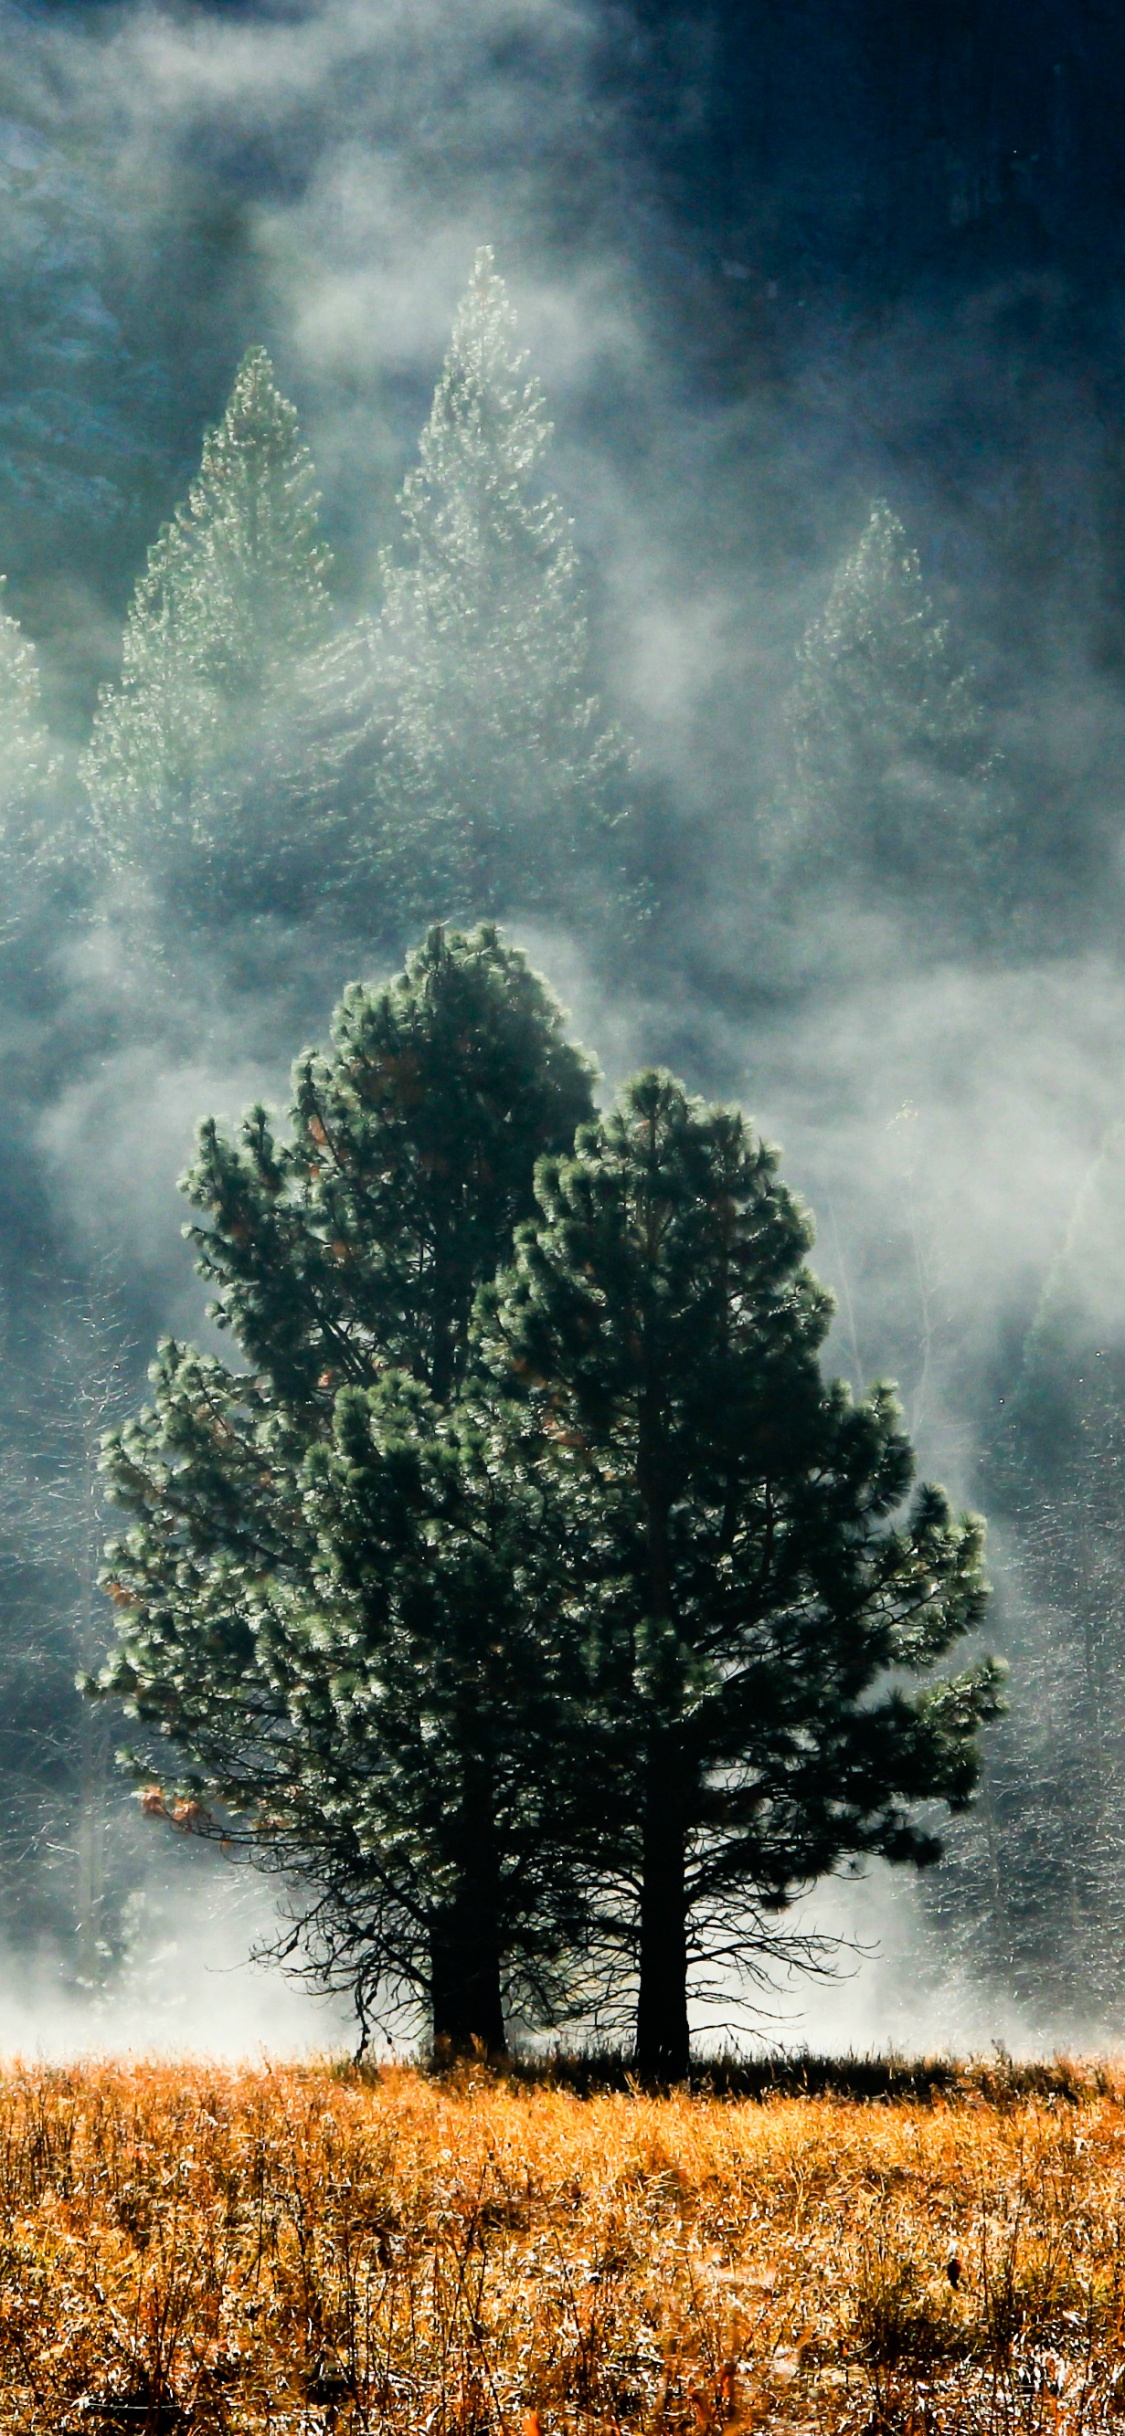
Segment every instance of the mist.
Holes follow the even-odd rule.
[[[837,1297],[827,1362],[857,1386],[895,1377],[922,1473],[989,1514],[996,1601],[985,1640],[1010,1658],[1009,1717],[993,1734],[982,1807],[952,1828],[948,1860],[918,1885],[891,1871],[809,1892],[800,1920],[842,1940],[835,1979],[782,1985],[760,2035],[824,2048],[1115,2045],[1125,2002],[1125,1834],[1112,1824],[1125,1784],[1116,1712],[1098,1708],[1101,1879],[1058,1922],[1054,1860],[1091,1747],[1068,1684],[1080,1599],[1065,1564],[1038,1556],[1037,1515],[1082,1538],[1082,1498],[1009,1447],[1037,1314],[1068,1275],[1063,1365],[1095,1334],[1121,1345],[1125,1195],[1098,1153],[1124,1115],[1125,589],[1119,270],[1111,249],[1075,260],[1074,140],[1041,136],[1041,87],[1026,74],[1019,210],[989,166],[1003,134],[972,119],[983,67],[972,68],[908,228],[895,204],[874,67],[845,160],[823,134],[826,29],[816,8],[802,13],[809,105],[824,154],[805,150],[791,93],[769,94],[721,7],[686,17],[558,0],[320,0],[318,5],[165,8],[9,6],[0,165],[6,369],[0,399],[0,551],[8,608],[37,647],[59,804],[81,804],[73,774],[148,546],[187,488],[245,348],[266,346],[317,467],[337,624],[378,609],[396,508],[477,247],[491,244],[555,425],[548,478],[576,522],[598,693],[636,745],[631,835],[649,912],[625,947],[583,909],[513,898],[498,911],[564,1000],[611,1087],[640,1063],[668,1063],[697,1091],[742,1103],[816,1216],[814,1264]],[[248,1955],[271,1935],[272,1893],[142,1820],[110,1753],[117,1729],[87,1718],[71,1684],[110,1638],[94,1578],[104,1522],[91,1481],[97,1431],[137,1405],[158,1334],[212,1342],[176,1190],[199,1116],[285,1103],[289,1070],[352,978],[384,978],[420,929],[280,900],[223,929],[181,920],[155,880],[110,878],[78,841],[70,879],[9,868],[0,947],[0,1040],[8,1121],[0,1164],[2,1723],[0,2047],[53,2054],[116,2046],[236,2053],[342,2044],[347,2020]],[[859,856],[841,872],[792,847],[790,699],[800,645],[878,499],[890,502],[978,692],[1001,805],[1002,852],[969,892],[882,887]],[[1091,1591],[1109,1682],[1125,1568],[1125,1534]],[[1073,129],[1098,79],[1067,50],[1061,74]],[[1050,29],[1035,20],[1031,58],[1053,76]],[[853,75],[867,11],[841,35]],[[863,173],[868,199],[849,216],[839,198]]]

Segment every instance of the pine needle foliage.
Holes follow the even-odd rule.
[[[591,910],[621,872],[615,831],[625,812],[630,749],[588,685],[589,629],[571,519],[541,478],[552,431],[541,386],[516,343],[516,318],[489,246],[478,251],[413,468],[400,491],[401,550],[383,554],[384,601],[374,644],[383,704],[374,824],[352,846],[357,865],[388,863],[403,884],[473,915],[517,908]]]
[[[903,1512],[914,1464],[888,1388],[857,1403],[818,1367],[831,1304],[804,1261],[811,1225],[776,1173],[777,1159],[736,1110],[703,1106],[667,1074],[647,1073],[626,1086],[609,1116],[580,1131],[573,1155],[540,1163],[538,1219],[519,1233],[515,1266],[491,1298],[494,1355],[525,1385],[532,1466],[567,1483],[582,1571],[572,1588],[592,1641],[618,1806],[608,1828],[602,1934],[637,1974],[637,2062],[647,2075],[680,2076],[688,2067],[688,1988],[692,1954],[754,1971],[763,1946],[762,1920],[850,1853],[924,1865],[941,1849],[911,1806],[932,1797],[962,1807],[976,1780],[976,1728],[996,1710],[996,1669],[989,1663],[911,1696],[897,1678],[930,1666],[982,1618],[982,1525],[952,1516],[941,1490],[922,1486]]]
[[[318,496],[311,457],[299,437],[296,410],[278,389],[267,353],[257,346],[242,358],[223,417],[205,439],[199,475],[151,549],[128,612],[120,678],[102,688],[82,773],[98,834],[112,865],[180,876],[190,892],[206,896],[246,878],[240,867],[269,852],[269,842],[240,832],[240,810],[251,764],[288,717],[293,684],[328,635],[331,613],[326,581],[331,560],[317,533]]]
[[[291,1937],[328,1985],[350,1987],[364,2028],[381,2005],[425,2003],[438,2041],[500,2049],[511,2014],[544,2021],[586,2001],[606,1972],[637,1992],[637,2064],[651,2078],[686,2072],[692,1961],[759,1973],[794,1894],[850,1853],[924,1864],[941,1848],[913,1811],[926,1798],[962,1806],[974,1786],[976,1729],[997,1703],[990,1664],[910,1696],[897,1677],[930,1667],[982,1614],[981,1527],[924,1487],[905,1510],[913,1463],[888,1389],[857,1404],[818,1368],[830,1303],[804,1261],[812,1229],[738,1110],[705,1108],[665,1074],[638,1076],[603,1121],[591,1118],[590,1072],[542,985],[488,927],[469,937],[435,931],[389,989],[345,995],[328,1055],[298,1061],[288,1137],[253,1109],[236,1144],[206,1123],[187,1189],[204,1220],[189,1231],[245,1369],[166,1343],[153,1372],[154,1405],[106,1444],[108,1476],[134,1527],[108,1555],[119,1642],[99,1685],[170,1742],[179,1767],[170,1815],[234,1842],[305,1889]]]
[[[42,719],[40,674],[35,646],[1,604],[6,580],[0,576],[0,854],[14,878],[27,875],[32,866],[44,870],[59,860],[65,847],[59,826],[58,769]]]
[[[567,1804],[577,1654],[550,1624],[556,1538],[541,1487],[521,1475],[498,1415],[467,1394],[469,1324],[475,1292],[509,1252],[514,1225],[531,1209],[535,1158],[567,1144],[590,1107],[590,1065],[564,1038],[559,1010],[519,954],[487,928],[470,937],[435,932],[389,988],[347,992],[329,1053],[298,1062],[288,1140],[278,1141],[262,1108],[251,1111],[235,1144],[207,1123],[185,1189],[206,1220],[192,1231],[218,1323],[233,1336],[246,1367],[235,1370],[173,1342],[160,1348],[150,1408],[106,1443],[108,1478],[133,1527],[108,1556],[119,1643],[99,1685],[170,1743],[180,1813],[301,1886],[293,1937],[329,1985],[348,1987],[365,2028],[375,2004],[425,2006],[437,2040],[502,2046],[505,2007],[541,2015],[555,1999],[559,1953],[575,1926],[559,1813]]]
[[[794,764],[790,848],[809,878],[819,870],[856,895],[907,906],[920,890],[928,921],[941,906],[957,914],[962,936],[969,916],[986,929],[1009,884],[1013,843],[1006,835],[999,763],[989,744],[973,673],[959,652],[948,620],[939,617],[925,588],[919,559],[898,516],[882,499],[873,505],[865,531],[836,571],[827,604],[804,636],[798,655],[799,673],[787,710]]]

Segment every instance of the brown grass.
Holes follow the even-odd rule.
[[[755,2096],[592,2094],[470,2071],[435,2082],[406,2071],[366,2076],[324,2068],[235,2071],[144,2065],[10,2071],[0,2083],[0,2431],[81,2431],[418,2431],[418,2436],[718,2436],[722,2429],[919,2435],[1125,2427],[1125,2079],[1106,2072],[931,2074],[909,2096],[863,2101],[833,2092]]]

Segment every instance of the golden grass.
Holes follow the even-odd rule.
[[[939,2097],[864,2104],[829,2094],[758,2099],[575,2093],[468,2072],[437,2082],[403,2070],[370,2077],[318,2068],[236,2070],[143,2065],[11,2070],[0,2082],[0,2431],[75,2431],[417,2431],[432,2436],[718,2435],[719,2430],[891,2432],[1125,2429],[1125,2082],[1106,2074],[1039,2075],[1039,2085],[969,2076]]]

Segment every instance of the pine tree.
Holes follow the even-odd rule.
[[[960,658],[947,620],[939,619],[925,590],[918,556],[889,505],[875,503],[865,532],[836,572],[826,608],[808,629],[799,652],[799,676],[788,706],[795,773],[786,842],[803,884],[819,872],[838,890],[918,911],[929,925],[944,912],[986,931],[1010,897],[1013,842],[1005,833],[1005,807],[997,758],[990,749],[972,671]]]
[[[473,916],[498,910],[588,911],[621,885],[618,825],[623,814],[630,751],[589,688],[587,622],[571,522],[557,497],[541,488],[541,467],[552,435],[542,391],[515,344],[515,317],[489,247],[478,252],[413,468],[401,491],[402,555],[383,557],[384,600],[378,625],[328,656],[317,788],[348,805],[352,889],[376,906],[404,905],[428,918],[448,905]]]
[[[523,1476],[499,1415],[466,1395],[470,1320],[475,1293],[510,1250],[513,1227],[531,1211],[535,1158],[567,1144],[590,1107],[590,1067],[565,1040],[559,1010],[521,957],[487,928],[469,938],[435,932],[387,990],[349,989],[336,1018],[332,1051],[298,1062],[290,1139],[279,1143],[259,1108],[231,1144],[208,1123],[185,1187],[206,1221],[193,1230],[202,1273],[217,1287],[214,1316],[238,1343],[240,1369],[171,1344],[160,1350],[153,1406],[107,1445],[110,1480],[134,1527],[109,1557],[120,1637],[102,1686],[167,1737],[181,1767],[181,1817],[245,1840],[257,1859],[304,1884],[303,1933],[329,1984],[349,1984],[365,2017],[377,1984],[426,1999],[437,2039],[502,2043],[504,2001],[542,2008],[575,1915],[562,1838],[550,1822],[567,1799],[568,1770],[556,1768],[577,1691],[577,1652],[548,1625],[558,1534],[544,1524],[545,1492]]]
[[[776,1159],[733,1110],[702,1107],[667,1075],[645,1074],[626,1087],[609,1117],[580,1132],[573,1156],[541,1161],[537,1182],[540,1216],[518,1234],[516,1266],[491,1297],[493,1359],[524,1383],[539,1474],[565,1480],[582,1560],[570,1592],[598,1651],[599,1702],[614,1727],[616,1796],[605,1823],[619,1908],[603,1910],[603,1933],[626,1942],[638,1977],[636,2060],[646,2075],[679,2077],[688,2067],[688,1991],[692,1954],[717,1934],[725,1958],[753,1969],[766,1918],[850,1852],[925,1864],[941,1847],[910,1815],[923,1797],[963,1805],[975,1781],[975,1728],[995,1707],[995,1675],[988,1665],[911,1698],[889,1680],[889,1669],[926,1669],[982,1614],[981,1527],[952,1517],[940,1490],[922,1487],[902,1517],[913,1463],[888,1389],[857,1404],[818,1370],[830,1303],[803,1261],[811,1228],[776,1176]]]
[[[214,909],[278,890],[278,871],[295,842],[270,835],[271,810],[254,796],[254,772],[292,716],[294,690],[329,631],[328,553],[317,538],[317,496],[311,458],[299,438],[295,409],[278,391],[268,356],[254,347],[239,366],[224,416],[205,439],[200,473],[153,547],[129,608],[120,680],[103,687],[82,772],[98,832],[112,864],[179,882],[180,894]]]
[[[428,2005],[436,2039],[454,2051],[505,2047],[507,2015],[551,2021],[567,2003],[567,1959],[585,1924],[578,1863],[586,1805],[576,1796],[590,1757],[582,1735],[586,1706],[582,1643],[559,1598],[561,1509],[528,1479],[502,1405],[477,1395],[443,1416],[424,1393],[396,1378],[371,1391],[347,1390],[337,1401],[333,1445],[316,1449],[309,1462],[305,1509],[316,1531],[318,1678],[332,1693],[323,1746],[332,1755],[333,1818],[359,1830],[359,1869],[333,1878],[317,1927],[337,1985],[360,1963],[370,1983],[377,1947]],[[381,1940],[370,1936],[370,1854],[376,1859]],[[314,1833],[324,1816],[325,1767],[318,1764]],[[305,1781],[310,1668],[304,1663]]]
[[[58,774],[41,714],[39,669],[34,645],[25,637],[17,620],[0,608],[0,850],[12,878],[19,880],[33,865],[42,869],[58,859],[62,847],[57,794]],[[0,576],[0,594],[6,580]]]

